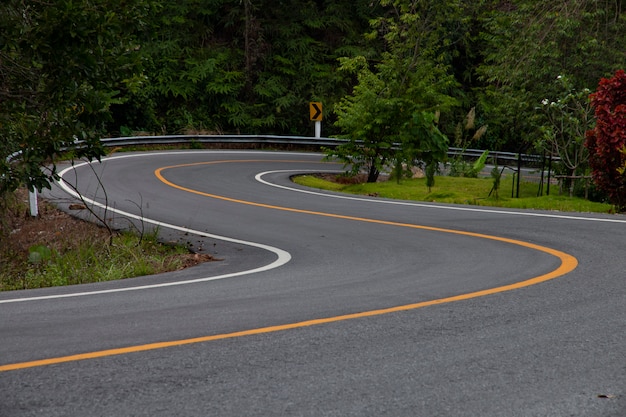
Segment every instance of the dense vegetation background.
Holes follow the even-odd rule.
[[[0,170],[3,192],[23,183],[38,187],[54,176],[54,170],[39,178],[39,164],[80,139],[90,145],[76,150],[76,155],[97,158],[103,154],[97,139],[103,135],[127,135],[137,131],[165,134],[193,132],[311,135],[313,128],[308,118],[308,101],[324,102],[324,136],[339,135],[359,120],[349,120],[350,109],[362,108],[375,118],[381,108],[367,108],[367,104],[383,96],[382,113],[389,113],[373,131],[383,133],[392,126],[391,115],[408,111],[430,121],[436,113],[437,128],[456,145],[478,148],[519,152],[579,148],[594,119],[587,99],[602,77],[610,77],[626,62],[626,1],[616,0],[203,0],[4,0],[0,6]],[[489,126],[480,136],[464,130],[470,112],[476,127]],[[10,166],[5,157],[22,150],[24,163]],[[586,169],[584,161],[573,161],[574,170]]]

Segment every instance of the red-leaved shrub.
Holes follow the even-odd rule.
[[[626,74],[625,70],[619,70],[612,78],[608,79],[603,78],[600,82],[597,91],[590,96],[592,105],[595,111],[596,125],[594,129],[587,132],[586,137],[586,143],[590,156],[589,160],[594,182],[598,188],[607,194],[611,202],[620,211],[626,210],[626,177],[623,173],[623,168],[626,163],[626,155],[623,151],[626,147]]]

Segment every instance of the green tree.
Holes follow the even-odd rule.
[[[544,134],[539,147],[559,157],[560,161],[569,172],[569,176],[574,176],[580,171],[584,172],[588,167],[589,154],[585,145],[585,133],[592,128],[595,120],[589,98],[590,90],[585,88],[579,91],[574,88],[565,76],[558,76],[556,82],[563,90],[558,99],[552,100],[544,98],[541,104],[541,109],[546,118],[546,123],[542,130]],[[574,181],[570,181],[570,196],[573,196],[574,188]]]
[[[438,113],[420,112],[415,112],[410,121],[402,128],[407,135],[403,138],[402,147],[403,151],[407,154],[411,164],[418,164],[423,166],[427,181],[426,184],[429,190],[435,185],[435,175],[439,170],[439,163],[446,160],[449,143],[448,138],[438,129]]]
[[[38,0],[6,0],[0,6],[0,135],[3,139],[0,149],[0,193],[11,192],[24,183],[31,189],[49,187],[52,179],[56,178],[55,159],[63,152],[78,158],[98,159],[103,153],[99,139],[111,117],[111,107],[123,100],[122,92],[138,88],[142,80],[132,28],[142,24],[148,10],[144,0],[128,0],[118,13],[109,1],[65,0],[42,1]],[[9,155],[16,155],[12,162],[6,162]]]
[[[351,171],[353,175],[366,169],[369,182],[375,182],[381,171],[389,162],[393,161],[397,152],[394,143],[398,140],[397,123],[401,120],[399,116],[402,111],[402,99],[395,97],[389,97],[382,94],[386,88],[385,82],[369,69],[365,57],[359,57],[352,59],[344,59],[342,68],[347,71],[356,71],[358,83],[354,88],[353,94],[345,97],[335,106],[335,112],[337,116],[336,126],[348,133],[343,137],[348,139],[347,143],[329,151],[329,156],[338,157],[351,167]]]
[[[342,60],[342,69],[357,74],[357,83],[352,94],[343,98],[335,109],[338,118],[336,124],[344,133],[342,137],[347,138],[349,142],[329,152],[329,156],[337,156],[352,166],[353,173],[366,168],[369,182],[376,181],[381,170],[387,165],[412,164],[419,155],[428,155],[434,138],[443,140],[446,136],[433,134],[426,137],[415,136],[419,133],[439,131],[434,124],[434,113],[448,111],[458,103],[449,93],[457,86],[446,62],[447,50],[442,47],[441,23],[449,16],[440,10],[449,10],[425,1],[398,1],[381,1],[387,9],[387,15],[372,21],[373,31],[368,35],[371,40],[381,40],[386,47],[379,60],[371,69],[368,60],[363,56]],[[429,155],[439,155],[435,152]]]
[[[246,97],[247,102],[255,104],[254,110],[259,117],[268,114],[274,117],[274,132],[309,134],[311,127],[307,111],[309,101],[321,101],[329,109],[351,88],[338,71],[338,57],[359,54],[371,54],[374,47],[365,44],[361,34],[368,28],[368,22],[379,8],[376,4],[364,0],[350,1],[342,0],[330,2],[293,0],[284,0],[282,7],[271,7],[272,1],[259,8],[257,14],[264,46],[251,75],[253,87],[250,95]],[[326,122],[326,130],[331,132],[332,126]],[[326,120],[332,120],[330,113]]]
[[[142,43],[148,82],[118,114],[118,126],[129,125],[136,129],[145,129],[176,133],[200,129],[217,132],[274,133],[306,134],[311,128],[306,111],[309,100],[322,101],[330,108],[350,86],[337,73],[337,57],[345,54],[364,53],[362,34],[374,10],[365,0],[328,2],[285,0],[278,4],[265,0],[160,0],[148,25],[143,32]]]
[[[519,0],[514,2],[492,1],[481,20],[484,63],[480,64],[478,71],[484,84],[480,98],[481,113],[489,120],[491,136],[499,137],[499,147],[507,150],[518,151],[530,148],[544,123],[541,116],[535,111],[536,103],[547,97],[558,97],[562,90],[553,81],[559,74],[566,77],[573,85],[582,86],[595,85],[599,77],[611,74],[623,64],[623,46],[626,42],[626,17],[621,0],[572,0],[557,2],[551,1]]]

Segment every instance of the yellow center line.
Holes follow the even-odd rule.
[[[187,339],[146,344],[46,359],[4,365],[0,365],[0,372],[24,369],[68,362],[86,360],[200,343],[233,338],[270,333],[349,320],[369,317],[417,309],[425,307],[475,298],[518,289],[541,283],[564,275],[574,270],[578,264],[577,259],[571,255],[554,249],[518,240],[470,232],[411,224],[342,215],[277,206],[242,200],[211,194],[183,187],[166,180],[162,174],[163,170],[206,164],[211,164],[229,162],[268,162],[266,161],[236,161],[216,161],[172,166],[156,169],[155,174],[159,180],[174,188],[204,196],[241,204],[299,213],[357,221],[455,234],[498,241],[517,245],[549,254],[558,258],[561,262],[559,267],[548,273],[515,283],[488,289],[453,296],[416,303],[343,315],[303,321],[292,323]],[[296,161],[278,161],[282,162],[298,162]]]

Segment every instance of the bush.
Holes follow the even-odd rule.
[[[622,151],[626,146],[626,73],[620,69],[611,79],[601,79],[597,91],[591,95],[591,103],[595,110],[596,126],[593,130],[588,131],[586,137],[586,145],[590,154],[590,164],[594,182],[600,190],[606,192],[611,203],[615,205],[618,211],[626,211],[626,175],[624,175],[623,168],[626,163],[626,156]]]

